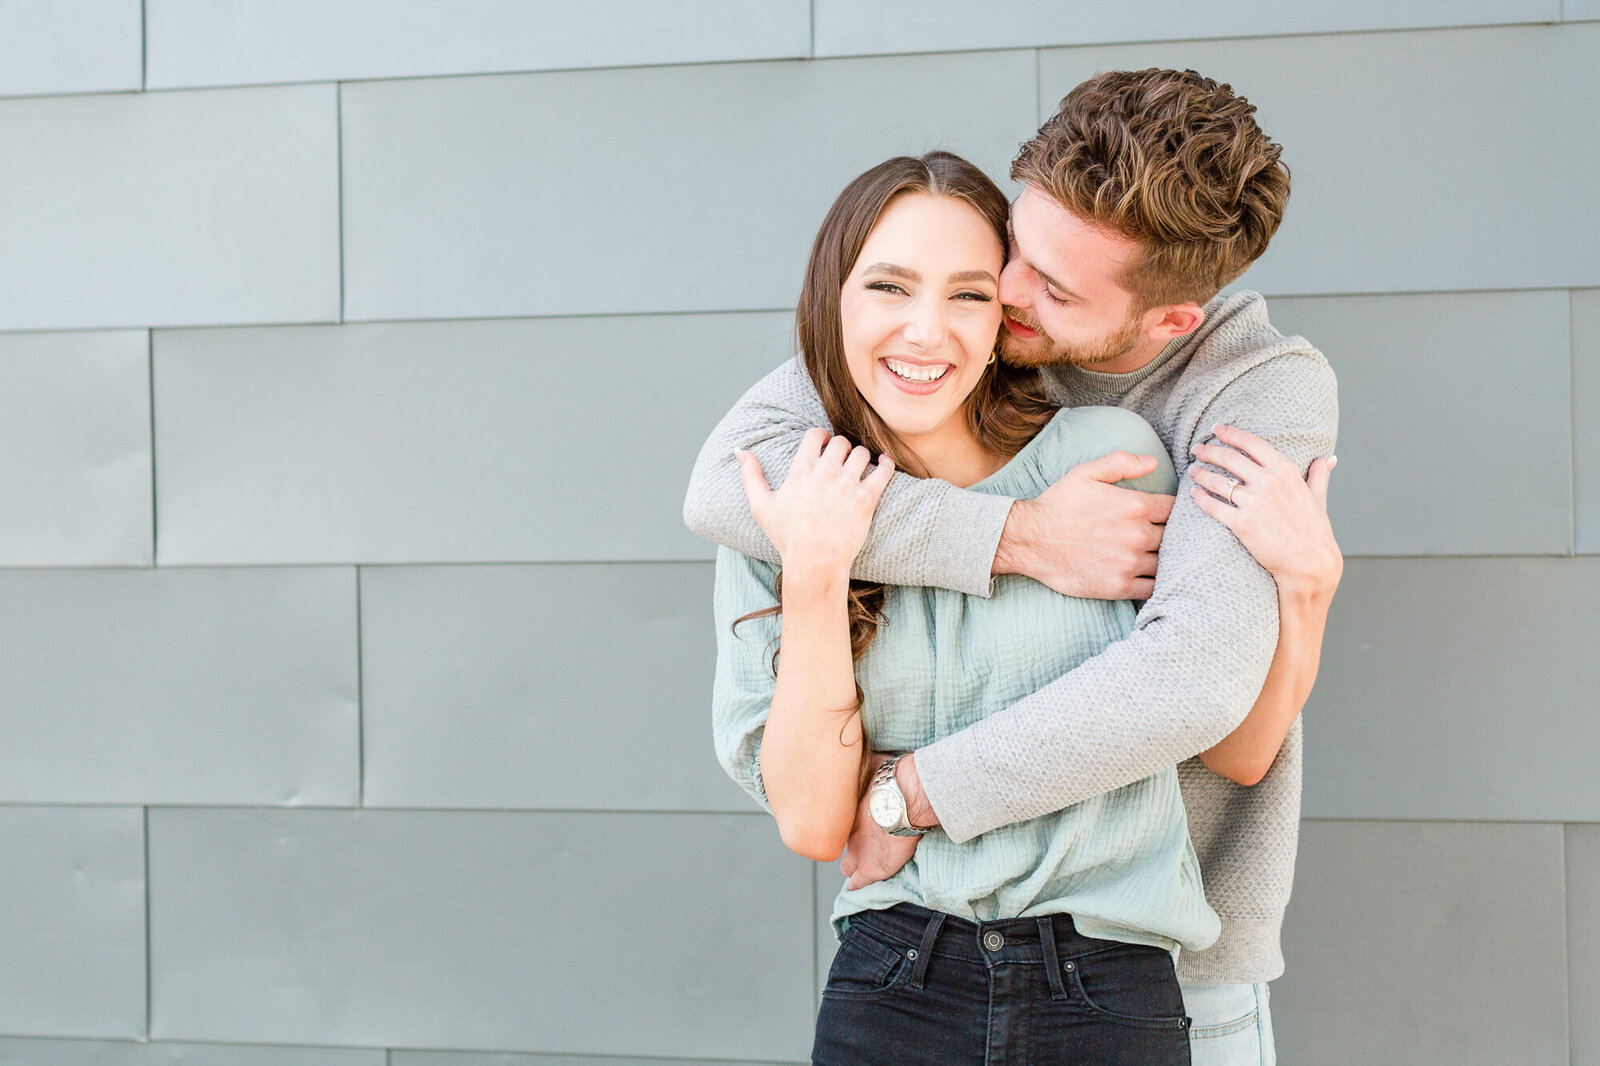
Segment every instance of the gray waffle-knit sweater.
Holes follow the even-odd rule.
[[[1299,337],[1284,338],[1270,326],[1261,296],[1245,292],[1207,304],[1204,323],[1136,372],[1113,375],[1060,366],[1045,372],[1052,397],[1064,405],[1106,404],[1127,407],[1150,421],[1170,453],[1181,482],[1162,544],[1154,593],[1140,612],[1133,633],[1028,697],[916,752],[919,776],[945,833],[955,842],[1065,807],[1177,765],[1207,898],[1222,920],[1222,935],[1210,949],[1181,956],[1178,975],[1186,982],[1268,981],[1282,974],[1281,923],[1291,887],[1298,838],[1302,735],[1297,721],[1270,772],[1256,787],[1241,787],[1213,773],[1193,758],[1237,728],[1258,695],[1277,644],[1275,583],[1227,529],[1203,513],[1190,498],[1192,447],[1209,439],[1212,425],[1226,423],[1259,434],[1304,469],[1314,457],[1332,454],[1338,417],[1334,376],[1320,353]],[[991,564],[1012,500],[897,474],[882,498],[854,575],[867,580],[989,594]],[[749,514],[732,451],[742,447],[755,452],[773,485],[780,483],[804,430],[827,421],[804,370],[792,359],[753,387],[712,433],[695,464],[684,513],[690,529],[747,555],[776,562],[777,555]]]

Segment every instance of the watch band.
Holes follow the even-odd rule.
[[[875,775],[869,790],[869,811],[873,811],[873,821],[885,832],[892,836],[910,837],[923,835],[933,827],[917,827],[909,821],[908,803],[898,783],[896,772],[898,763],[907,753],[902,752],[894,754],[883,763]],[[893,823],[887,825],[880,819],[877,809],[886,805],[893,805],[895,817]],[[876,800],[879,795],[885,797],[880,801]]]

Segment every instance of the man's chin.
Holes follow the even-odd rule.
[[[1004,329],[1000,338],[1000,356],[1010,365],[1026,368],[1033,368],[1058,364],[1063,361],[1061,355],[1047,336],[1041,333],[1031,338],[1020,338]]]

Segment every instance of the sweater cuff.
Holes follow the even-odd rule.
[[[1281,949],[1282,918],[1256,919],[1237,919],[1221,915],[1222,930],[1218,940],[1210,948],[1195,952],[1181,951],[1176,967],[1179,980],[1184,983],[1228,983],[1249,984],[1269,982],[1282,975],[1285,967]],[[921,757],[918,753],[919,773]]]
[[[915,751],[915,764],[919,781],[944,834],[955,843],[964,842],[993,827],[996,805],[1004,802],[992,794],[993,777],[984,769],[978,747],[963,730]],[[1007,818],[999,824],[1007,824],[1014,819]]]
[[[924,584],[986,598],[992,594],[994,560],[1013,499],[988,493],[968,491],[952,487],[945,495],[924,547],[923,569],[927,579]]]

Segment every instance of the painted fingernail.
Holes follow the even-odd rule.
[[[1329,469],[1331,470],[1338,465],[1338,458],[1336,455],[1330,457],[1329,462]]]

